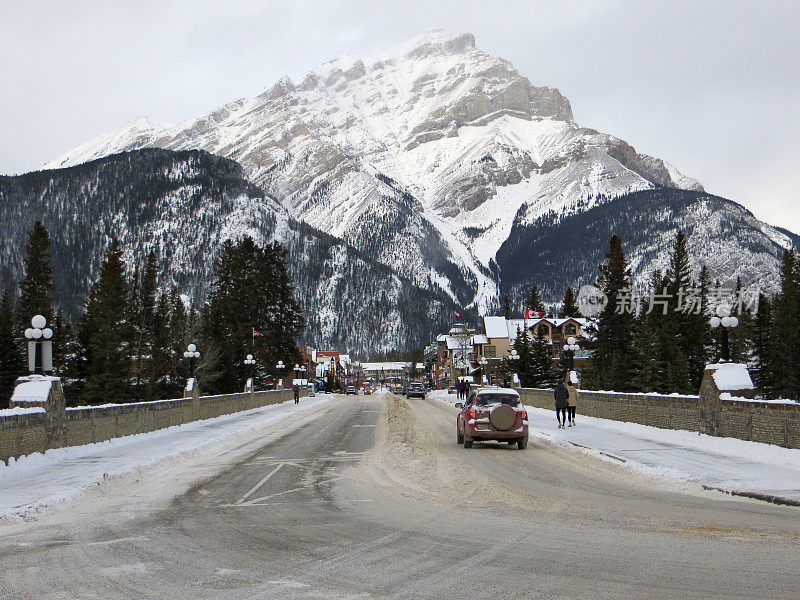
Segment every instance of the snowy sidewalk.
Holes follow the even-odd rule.
[[[689,481],[728,491],[748,492],[771,495],[800,501],[800,451],[762,443],[709,436],[683,430],[669,430],[642,425],[577,415],[575,428],[558,429],[555,411],[527,407],[530,419],[530,437],[556,445],[573,447],[603,459],[620,463],[651,475]],[[430,392],[429,397],[453,404],[457,401],[456,397],[443,391]]]
[[[200,452],[211,451],[243,434],[259,429],[290,416],[317,407],[335,396],[319,395],[313,398],[303,398],[298,407],[291,401],[171,427],[151,432],[118,438],[99,443],[49,450],[44,454],[38,453],[13,460],[7,466],[0,462],[0,521],[22,517],[43,508],[63,503],[77,497],[90,486],[103,480],[107,477],[129,473],[139,469],[154,468],[165,461],[174,460]]]

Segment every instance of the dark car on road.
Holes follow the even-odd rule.
[[[409,398],[416,397],[424,399],[426,396],[426,392],[424,384],[420,382],[414,382],[409,384],[406,393],[406,397]]]
[[[514,389],[492,387],[490,388],[480,388],[472,393],[466,403],[455,403],[460,410],[457,417],[457,442],[467,448],[471,448],[474,441],[502,441],[510,445],[516,443],[519,449],[526,449],[528,442],[528,415],[520,400],[519,395]]]

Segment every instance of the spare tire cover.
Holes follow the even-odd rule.
[[[505,431],[510,429],[514,426],[516,419],[516,412],[510,405],[502,404],[493,409],[490,414],[490,423],[498,430]]]

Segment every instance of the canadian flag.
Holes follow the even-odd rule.
[[[533,311],[529,309],[525,309],[524,314],[524,318],[526,319],[530,319],[539,318],[543,317],[544,313],[540,311]]]
[[[263,334],[258,331],[254,329],[253,330],[253,337],[259,336],[263,336]]]

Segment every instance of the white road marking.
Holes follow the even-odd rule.
[[[275,468],[266,475],[245,494],[236,504],[241,504],[247,500],[251,495],[263,485],[286,464],[299,467],[298,461],[275,461],[276,465]]]

